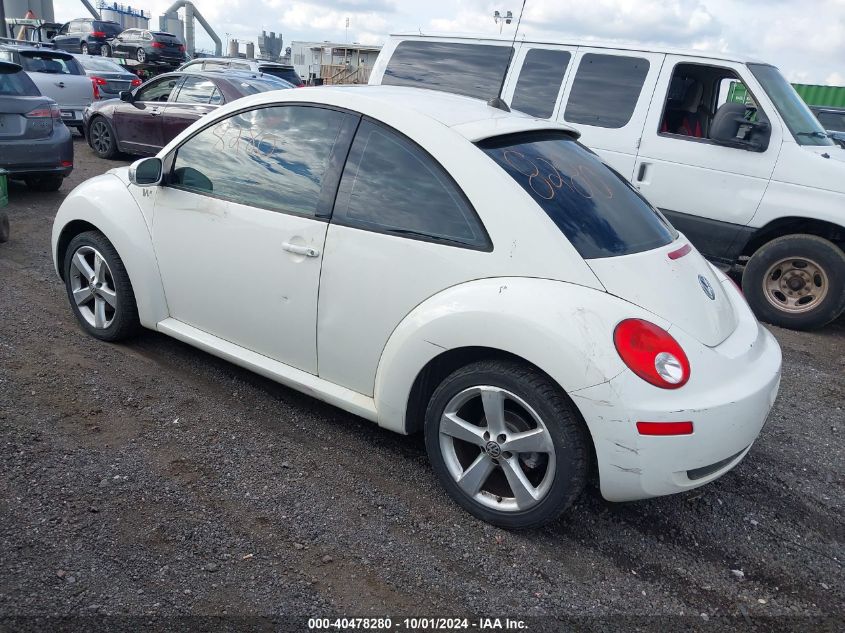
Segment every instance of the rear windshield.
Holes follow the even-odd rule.
[[[424,41],[402,41],[397,47],[389,60],[381,84],[428,88],[488,100],[497,95],[510,58],[511,46]]]
[[[302,83],[301,79],[294,69],[287,69],[269,66],[260,66],[259,71],[263,73],[277,77],[293,84],[298,85]]]
[[[678,235],[665,218],[652,206],[620,175],[607,166],[593,153],[567,134],[551,131],[498,136],[481,142],[477,145],[510,175],[546,213],[585,259],[619,256],[650,250],[668,244]]]
[[[77,75],[85,75],[84,71],[81,66],[74,58],[70,57],[66,58],[45,52],[24,51],[20,53],[21,62],[24,70],[31,72],[40,72],[54,74]]]
[[[105,58],[92,56],[81,56],[76,59],[87,71],[115,72],[125,74],[132,74],[123,67]]]
[[[0,73],[0,95],[5,96],[39,96],[40,92],[32,80],[23,72],[19,72],[13,73]]]
[[[93,27],[95,31],[100,31],[105,33],[107,37],[112,37],[118,35],[123,29],[119,24],[111,22],[94,22]]]

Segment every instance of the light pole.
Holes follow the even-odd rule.
[[[500,35],[501,35],[504,24],[511,24],[513,16],[511,11],[507,11],[505,15],[501,15],[500,11],[496,10],[493,15],[495,23],[499,25],[500,29]]]

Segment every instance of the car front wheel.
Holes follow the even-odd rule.
[[[102,158],[109,159],[113,158],[118,154],[117,144],[113,129],[107,120],[101,116],[97,116],[92,122],[89,127],[87,136],[89,144],[98,156]]]
[[[755,314],[759,319],[777,326],[802,330],[821,327],[835,319],[845,310],[845,252],[828,240],[814,235],[798,234],[783,236],[771,241],[757,250],[750,259],[743,274],[742,285],[745,297]]]
[[[426,447],[433,469],[451,497],[473,515],[494,525],[515,529],[536,527],[555,519],[572,504],[585,485],[589,454],[587,432],[562,390],[542,372],[515,362],[495,360],[478,362],[457,370],[445,379],[434,392],[427,408],[425,423]]]
[[[64,258],[64,276],[68,298],[78,322],[87,333],[99,339],[113,342],[125,339],[137,333],[140,328],[136,303],[131,283],[123,263],[113,246],[101,232],[90,231],[79,234],[71,240]]]
[[[89,48],[87,44],[88,43],[82,43],[80,48],[81,54],[86,55],[90,54],[89,53]]]

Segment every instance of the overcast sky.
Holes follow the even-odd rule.
[[[779,66],[790,81],[845,85],[845,0],[528,0],[519,36],[530,38],[588,38],[625,40],[748,54]],[[382,42],[388,33],[399,31],[482,33],[499,34],[492,16],[494,10],[519,12],[522,0],[329,0],[310,2],[283,0],[193,0],[195,4],[224,41],[229,37],[252,42],[262,29],[283,33],[286,47],[291,40],[346,41],[345,22],[349,18],[348,41],[374,44]],[[57,22],[87,15],[79,0],[54,0]],[[122,1],[159,15],[173,0]],[[210,49],[211,42],[197,25],[197,46]],[[515,24],[504,27],[503,33],[512,35]]]

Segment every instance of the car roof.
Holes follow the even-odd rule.
[[[518,44],[536,44],[540,45],[555,44],[566,46],[573,46],[619,50],[648,53],[669,54],[742,63],[769,63],[757,58],[726,52],[678,48],[634,42],[591,40],[572,38],[545,39],[533,38],[519,38]],[[422,33],[418,31],[393,33],[389,37],[396,40],[439,41],[467,41],[467,43],[488,43],[496,45],[508,45],[512,44],[512,39],[487,35],[455,33]]]
[[[26,45],[4,44],[0,44],[0,50],[16,51],[20,53],[37,53],[41,54],[45,53],[64,59],[74,59],[73,55],[67,52],[47,47],[38,47]]]
[[[485,101],[464,96],[421,88],[386,86],[351,85],[347,86],[326,86],[262,93],[239,100],[240,107],[283,101],[307,102],[344,107],[378,118],[378,111],[388,109],[394,112],[413,113],[432,120],[458,133],[472,142],[504,134],[537,130],[557,130],[565,132],[577,138],[580,134],[569,126],[517,112],[508,112],[491,107]]]

